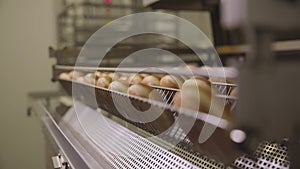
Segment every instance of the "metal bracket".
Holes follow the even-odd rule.
[[[70,169],[70,166],[67,161],[66,162],[62,155],[58,154],[57,156],[53,156],[52,159],[53,167],[56,169]]]

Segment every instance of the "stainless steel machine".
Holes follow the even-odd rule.
[[[299,168],[297,158],[300,150],[299,141],[299,112],[297,88],[300,84],[298,59],[290,55],[299,55],[299,41],[294,41],[287,45],[280,43],[272,46],[272,32],[280,30],[297,30],[300,25],[299,19],[300,13],[299,7],[300,1],[276,0],[223,0],[224,13],[222,13],[224,23],[227,28],[244,27],[250,40],[250,46],[218,46],[217,50],[221,57],[245,57],[246,61],[239,73],[233,68],[225,68],[226,77],[234,81],[239,79],[240,83],[229,83],[211,82],[211,86],[217,90],[213,97],[224,101],[231,106],[235,119],[231,121],[204,113],[174,107],[172,102],[174,94],[179,90],[161,87],[151,86],[164,98],[159,101],[137,97],[73,80],[67,80],[59,77],[60,73],[76,70],[85,74],[98,71],[105,72],[116,72],[120,74],[139,73],[166,75],[166,71],[172,75],[189,77],[197,75],[206,77],[209,73],[204,69],[191,71],[184,69],[167,68],[163,71],[159,69],[132,66],[124,68],[116,68],[115,62],[104,60],[105,65],[100,67],[92,65],[93,58],[84,59],[81,67],[75,67],[74,63],[80,51],[66,49],[60,50],[50,49],[50,56],[55,57],[57,61],[53,68],[53,75],[52,80],[60,83],[65,92],[48,96],[44,99],[37,99],[32,103],[31,112],[35,113],[41,120],[47,142],[47,155],[49,159],[48,168],[71,168],[75,169],[118,168],[197,168],[205,169],[214,168],[238,169]],[[129,104],[138,110],[143,111],[148,110],[150,106],[153,112],[162,112],[153,122],[133,121],[127,118],[134,110]],[[204,143],[199,143],[198,138],[205,123],[216,127],[215,133]],[[122,54],[129,54],[132,50],[118,48],[116,51],[110,51],[111,58],[118,58]],[[196,119],[189,131],[185,131],[182,123],[178,122],[179,117],[186,120]],[[167,0],[144,2],[158,8],[166,4]],[[217,1],[205,2],[190,1],[196,4],[209,5],[221,4]],[[220,76],[220,68],[212,68],[210,76],[215,77]],[[236,87],[240,88],[239,98],[228,95]],[[198,63],[192,58],[183,56],[182,59],[190,63]],[[174,52],[189,53],[190,49],[173,49]],[[210,59],[213,49],[202,50]],[[173,65],[167,60],[164,65]],[[200,9],[191,4],[192,9]],[[287,54],[283,59],[282,53]],[[267,8],[270,13],[265,14]],[[277,54],[272,56],[272,51]],[[174,4],[183,2],[176,1]],[[244,56],[249,51],[249,55]],[[118,109],[120,105],[122,110]]]

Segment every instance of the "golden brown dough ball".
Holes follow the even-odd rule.
[[[120,77],[121,76],[117,73],[109,73],[108,76],[112,78],[114,80],[118,80]]]
[[[230,97],[231,96],[237,97],[238,95],[238,89],[239,91],[238,87],[235,87],[235,89],[234,87],[230,93]]]
[[[102,72],[101,75],[101,77],[108,76],[109,76],[109,73],[107,72]]]
[[[127,93],[128,88],[129,84],[125,81],[117,80],[118,81],[114,81],[111,83],[110,84],[108,87],[108,89],[115,91],[121,92],[123,93]]]
[[[182,87],[184,80],[180,78],[173,76],[169,75],[167,75],[163,77],[160,81],[160,86],[165,87],[178,89]]]
[[[122,76],[118,79],[124,81],[128,81],[128,77],[124,76]]]
[[[112,80],[109,76],[106,76],[98,78],[96,85],[99,87],[108,88],[108,87]]]
[[[148,74],[143,73],[139,75],[143,76],[141,77],[144,78],[148,76],[150,75]]]
[[[135,85],[131,85],[128,89],[127,93],[131,95],[139,96],[140,97],[149,98],[149,95],[153,89],[151,87],[141,84],[133,84]]]
[[[85,75],[84,78],[84,82],[88,84],[92,84],[95,85],[96,83],[96,77],[94,73],[89,73]]]
[[[208,82],[204,80],[196,79],[188,79],[183,85],[181,91],[177,92],[174,97],[173,100],[173,105],[179,107],[183,107],[189,109],[206,113],[208,113],[210,109],[212,96],[212,90],[213,90]],[[229,110],[229,107],[225,106],[224,109],[223,114],[223,118],[227,119],[228,120],[232,120],[232,116]],[[218,106],[214,109],[221,110],[223,104],[221,101],[216,99],[215,102],[214,106]]]
[[[142,82],[143,78],[142,76],[138,74],[134,74],[134,75],[129,76],[128,81],[130,84],[138,84]]]
[[[94,73],[97,80],[98,79],[101,77],[102,77],[102,73],[98,71],[97,71]]]
[[[154,76],[158,78],[159,79],[160,79],[166,75],[163,74],[151,74]]]
[[[159,92],[152,88],[143,84],[133,84],[135,85],[131,85],[128,89],[127,93],[131,95],[137,96],[145,98],[149,98],[151,100],[159,101],[163,101],[163,99],[161,95],[160,96]]]
[[[146,77],[142,80],[142,82],[140,83],[150,86],[159,86],[160,82],[159,78],[155,76],[151,75],[150,75]]]
[[[204,112],[208,112],[210,107],[211,97],[211,89],[210,85],[206,81],[198,79],[190,79],[185,81],[182,87],[180,92],[176,93],[174,97],[174,105],[178,107],[182,107],[198,111]],[[198,106],[196,105],[199,104]]]
[[[71,71],[69,74],[70,78],[73,80],[75,80],[80,77],[83,77],[85,75],[83,73],[76,71]]]
[[[59,74],[59,77],[57,78],[64,80],[71,80],[70,74],[68,73],[62,72],[64,73]]]

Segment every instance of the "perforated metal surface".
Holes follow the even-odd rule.
[[[225,165],[221,163],[209,158],[204,155],[199,154],[201,153],[195,152],[191,152],[185,148],[184,147],[186,145],[179,145],[178,146],[183,148],[175,148],[174,152],[177,154],[179,154],[186,159],[190,160],[191,162],[192,163],[198,166],[203,169],[225,169]]]
[[[265,142],[260,144],[255,153],[256,158],[257,157],[264,156],[262,157],[273,159],[283,164],[285,164],[289,165],[289,163],[287,151],[288,151],[286,146],[280,146],[279,144],[267,142]]]
[[[128,129],[107,118],[99,113],[83,105],[76,109],[79,110],[77,114],[81,124],[80,126],[78,120],[73,109],[69,113],[73,114],[70,121],[70,116],[64,121],[66,122],[80,133],[87,133],[87,139],[92,141],[99,148],[99,152],[111,163],[114,168],[201,168],[205,169],[214,168],[223,168],[225,166],[203,156],[197,156],[184,151],[180,148],[176,148],[168,150],[159,145],[164,141],[162,140],[155,139],[157,144],[134,133]],[[182,154],[185,158],[180,157],[178,154]],[[84,129],[80,128],[85,125]],[[77,121],[77,124],[73,121]],[[166,146],[169,143],[165,143]]]
[[[243,155],[245,156],[240,157],[234,162],[234,166],[241,169],[270,169],[268,168],[275,169],[288,169],[290,165],[290,163],[288,160],[287,147],[276,144],[278,143],[262,142],[258,147],[255,152],[253,156],[249,156]]]

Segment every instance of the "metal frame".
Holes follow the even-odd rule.
[[[179,148],[176,148],[171,152],[165,148],[170,148],[166,142],[158,139],[151,139],[149,140],[138,135],[126,128],[102,115],[98,112],[83,105],[79,106],[85,111],[81,111],[76,114],[73,108],[69,110],[60,122],[55,121],[43,105],[42,103],[38,103],[40,107],[48,114],[48,117],[43,117],[42,120],[47,130],[55,141],[66,161],[74,169],[105,168],[135,168],[138,166],[140,168],[202,168],[206,169],[213,168],[225,168],[222,164],[218,163],[203,156],[196,156],[184,151]],[[81,126],[86,124],[96,124],[85,128]],[[185,156],[183,157],[178,156],[175,152]],[[103,121],[95,123],[95,119]],[[159,146],[159,144],[167,146],[164,148]],[[88,112],[89,116],[85,116]],[[77,121],[79,117],[81,120]]]
[[[48,130],[52,137],[55,141],[60,150],[61,151],[71,167],[74,169],[87,169],[89,168],[87,164],[84,161],[78,154],[75,149],[73,145],[71,144],[70,143],[68,139],[60,129],[54,120],[51,116],[50,114],[42,104],[43,103],[39,103],[41,108],[43,108],[46,113],[47,113],[49,117],[42,117],[42,120],[44,125]]]

